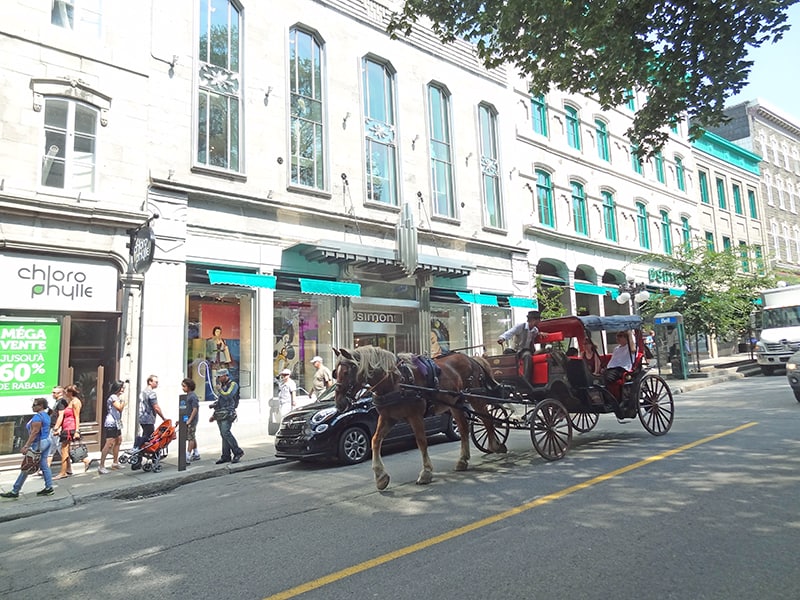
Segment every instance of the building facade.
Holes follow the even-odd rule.
[[[698,213],[698,153],[678,122],[661,154],[642,162],[626,137],[639,98],[633,92],[625,106],[604,111],[595,100],[552,92],[534,99],[511,69],[484,70],[466,41],[442,46],[429,28],[416,25],[410,37],[391,40],[384,30],[399,2],[179,0],[167,3],[135,3],[19,0],[0,27],[3,57],[0,111],[2,134],[0,269],[25,284],[0,304],[0,324],[8,341],[5,363],[18,387],[0,390],[0,428],[8,429],[0,454],[9,455],[16,448],[30,395],[48,395],[52,384],[78,382],[88,400],[83,419],[97,443],[109,381],[130,379],[134,395],[152,372],[160,376],[160,401],[175,415],[182,377],[194,377],[201,399],[213,400],[216,371],[226,367],[240,384],[242,401],[265,403],[273,396],[274,375],[289,367],[301,386],[310,387],[313,355],[332,365],[334,348],[374,344],[396,352],[489,351],[499,335],[536,305],[534,279],[559,288],[566,310],[616,315],[634,308],[614,302],[618,287],[630,280],[680,292],[651,254],[667,254],[708,227]],[[150,227],[155,235],[154,257],[146,273],[131,260],[132,237]],[[750,220],[731,232],[731,240],[753,239],[756,226]],[[124,414],[126,440],[134,436],[136,410]]]

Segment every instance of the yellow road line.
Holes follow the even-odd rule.
[[[672,456],[698,446],[738,432],[756,425],[758,422],[749,422],[735,428],[724,431],[647,458],[569,487],[475,522],[449,531],[439,535],[376,557],[267,597],[263,600],[286,600],[387,563],[506,519],[537,507],[545,505],[564,497],[652,463]]]

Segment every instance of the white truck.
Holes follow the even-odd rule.
[[[761,330],[756,347],[757,362],[760,366],[764,375],[769,375],[779,368],[783,368],[791,355],[800,349],[800,285],[794,285],[775,288],[762,291],[762,299]]]

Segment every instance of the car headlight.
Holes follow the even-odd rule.
[[[755,347],[757,352],[764,352],[766,351],[766,347],[765,346],[761,341],[757,342]]]
[[[338,412],[335,407],[330,407],[321,410],[314,414],[311,418],[311,422],[312,426],[316,426],[329,418]]]
[[[786,366],[787,371],[792,371],[797,369],[798,368],[798,364],[796,363],[787,363]]]

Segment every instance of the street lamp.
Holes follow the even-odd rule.
[[[634,314],[638,314],[638,306],[650,298],[650,293],[643,282],[636,283],[633,278],[629,278],[627,282],[618,286],[618,293],[616,301],[620,306],[631,302]]]

